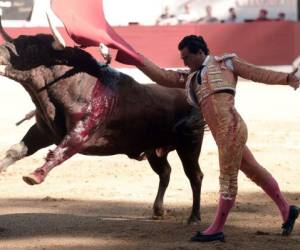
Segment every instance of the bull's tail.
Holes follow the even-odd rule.
[[[173,129],[176,134],[179,134],[188,138],[189,140],[193,141],[197,141],[200,135],[201,137],[207,128],[207,126],[202,114],[199,109],[195,108],[192,108],[190,114],[185,117],[179,121],[174,125]]]

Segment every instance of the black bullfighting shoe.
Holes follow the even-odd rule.
[[[296,205],[291,205],[289,208],[289,213],[288,218],[284,224],[283,222],[282,229],[283,229],[282,234],[284,236],[286,236],[290,235],[293,230],[293,229],[295,222],[299,215],[300,210],[299,207],[295,206]]]
[[[223,232],[221,232],[209,235],[205,235],[200,232],[197,232],[191,239],[191,241],[204,242],[218,241],[225,242],[225,237]]]

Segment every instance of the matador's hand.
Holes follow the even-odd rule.
[[[300,81],[300,72],[299,68],[297,68],[292,72],[290,73],[288,77],[288,81],[289,85],[295,89],[296,91],[299,87]]]

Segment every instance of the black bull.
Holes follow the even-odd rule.
[[[204,128],[203,118],[199,112],[187,103],[184,91],[179,89],[165,88],[154,84],[143,85],[138,83],[132,78],[105,65],[100,65],[91,55],[80,49],[67,47],[59,50],[53,48],[54,41],[51,35],[40,34],[35,36],[23,36],[9,40],[0,47],[0,60],[1,74],[20,83],[30,95],[36,107],[36,123],[32,126],[18,145],[12,147],[8,152],[0,168],[6,167],[15,161],[33,154],[38,150],[53,144],[58,145],[55,150],[48,152],[44,166],[49,171],[76,153],[87,155],[102,155],[125,154],[132,158],[139,158],[144,152],[150,165],[160,178],[158,192],[153,207],[154,216],[163,216],[163,197],[169,182],[171,169],[167,159],[167,153],[159,156],[154,149],[163,148],[169,150],[176,149],[184,168],[185,173],[189,179],[193,194],[193,204],[189,222],[194,223],[200,221],[200,200],[201,186],[203,175],[199,167],[198,160],[201,148]],[[24,178],[28,183],[35,184],[32,180]]]

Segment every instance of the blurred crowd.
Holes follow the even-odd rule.
[[[213,11],[212,6],[209,5],[205,7],[205,16],[199,17],[196,12],[191,9],[189,4],[187,2],[184,6],[184,11],[181,13],[176,15],[170,12],[170,7],[166,6],[163,12],[159,17],[156,22],[157,25],[173,25],[177,24],[196,23],[236,23],[238,19],[235,9],[232,7],[228,9],[228,15],[226,19],[219,19],[213,15]],[[243,20],[244,22],[263,21],[284,21],[286,17],[284,12],[279,12],[277,18],[273,19],[268,17],[268,11],[265,9],[261,9],[256,17],[252,19],[247,19]]]

